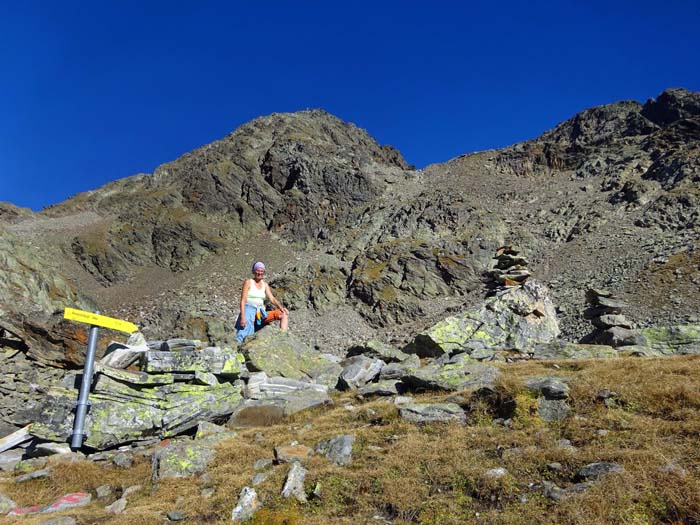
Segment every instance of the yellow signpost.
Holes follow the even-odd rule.
[[[85,420],[89,403],[88,399],[92,380],[95,356],[97,344],[99,327],[130,333],[138,331],[138,327],[133,323],[85,311],[69,308],[64,308],[64,319],[86,323],[91,325],[88,340],[88,344],[78,401],[76,407],[71,440],[71,449],[75,451],[81,449],[85,434]]]
[[[70,308],[65,308],[64,313],[64,319],[86,323],[94,326],[98,326],[123,332],[130,333],[138,331],[138,327],[134,324],[130,322],[93,313]]]

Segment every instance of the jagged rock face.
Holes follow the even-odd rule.
[[[365,131],[321,111],[307,111],[292,115],[276,114],[254,120],[238,129],[227,137],[161,166],[149,177],[140,175],[86,194],[51,209],[50,213],[57,214],[78,206],[97,211],[107,217],[105,222],[76,237],[71,245],[74,255],[89,272],[105,283],[120,282],[130,277],[130,266],[153,264],[176,271],[191,269],[211,254],[220,253],[225,245],[242,236],[269,228],[295,242],[305,243],[329,237],[338,227],[356,219],[362,211],[358,207],[376,198],[387,184],[383,176],[398,177],[408,166],[395,149],[378,145]]]
[[[79,293],[75,285],[64,275],[56,262],[44,257],[0,226],[0,343],[3,348],[20,350],[27,353],[29,357],[44,364],[59,366],[76,365],[82,363],[86,336],[85,329],[73,324],[61,321],[65,304],[84,309],[95,308],[94,302]]]

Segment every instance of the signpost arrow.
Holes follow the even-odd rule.
[[[132,333],[138,330],[137,326],[130,322],[100,315],[96,313],[88,312],[70,308],[64,308],[64,319],[86,323],[91,325],[88,340],[88,344],[79,396],[75,412],[75,416],[71,441],[71,450],[77,450],[81,448],[85,434],[84,427],[88,404],[88,399],[92,381],[94,364],[98,335],[98,326],[128,333]]]
[[[111,329],[123,332],[130,333],[138,331],[138,327],[134,324],[130,322],[109,317],[90,312],[69,308],[65,308],[64,313],[64,319],[86,323],[92,325]]]

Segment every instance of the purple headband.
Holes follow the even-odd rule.
[[[254,272],[258,270],[262,270],[265,271],[265,264],[261,262],[257,262],[253,265],[252,270]]]

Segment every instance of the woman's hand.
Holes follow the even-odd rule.
[[[240,317],[239,324],[242,329],[245,329],[246,325],[246,319],[244,314],[243,313]]]

